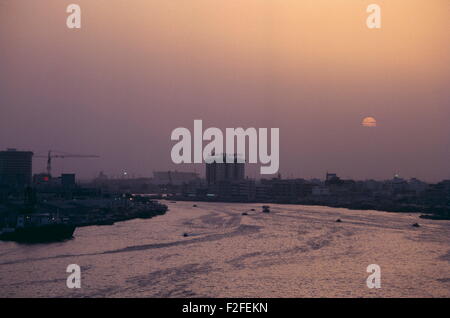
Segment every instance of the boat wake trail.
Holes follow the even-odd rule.
[[[53,259],[58,259],[75,257],[90,256],[113,254],[131,252],[163,248],[174,247],[172,246],[189,245],[204,242],[209,242],[231,237],[236,236],[246,235],[256,233],[260,231],[260,227],[252,225],[241,225],[232,232],[217,234],[213,234],[201,237],[188,240],[181,240],[172,242],[140,245],[127,247],[125,248],[101,252],[96,253],[76,254],[70,254],[41,258],[24,259],[8,262],[0,263],[0,265],[7,265],[23,263]]]

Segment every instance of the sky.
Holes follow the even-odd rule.
[[[283,177],[323,178],[326,172],[334,172],[343,178],[364,179],[387,179],[396,174],[406,178],[414,177],[432,182],[450,178],[450,2],[446,0],[302,0],[38,0],[0,0],[0,149],[11,148],[30,150],[41,156],[49,150],[100,155],[98,159],[54,159],[54,173],[75,172],[81,178],[92,178],[102,171],[112,177],[127,171],[129,176],[151,176],[154,170],[204,171],[203,165],[174,165],[169,154],[175,142],[170,140],[171,131],[178,127],[193,129],[193,119],[203,119],[203,127],[233,128],[237,127],[280,128],[280,172]],[[80,4],[82,12],[82,29],[68,29],[66,7],[72,3]],[[381,5],[382,29],[368,29],[366,7],[373,3]],[[45,159],[35,158],[34,173],[45,171]],[[365,127],[360,124],[368,115],[376,119],[377,127]],[[247,166],[247,176],[259,178],[259,167]]]

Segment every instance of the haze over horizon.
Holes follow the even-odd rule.
[[[450,77],[449,0],[422,1],[418,0],[325,0],[211,1],[79,0],[70,1],[52,0],[31,1],[19,0],[0,0],[0,149],[15,148],[45,155],[48,150],[58,150],[70,153],[100,155],[99,159],[56,159],[53,163],[55,175],[61,172],[75,172],[83,179],[95,177],[101,170],[110,175],[119,175],[125,171],[130,175],[150,176],[153,170],[197,171],[204,175],[204,165],[174,165],[170,158],[172,130],[178,127],[193,128],[193,119],[202,119],[205,127],[280,128],[280,172],[284,177],[323,178],[326,171],[337,173],[342,178],[365,179],[390,179],[396,173],[405,178],[415,177],[430,182],[450,179]],[[75,2],[82,7],[82,29],[69,31],[66,26],[66,6]],[[373,2],[382,7],[382,29],[372,31],[366,27],[366,8]],[[365,127],[360,124],[368,116],[376,118],[377,127]],[[34,172],[45,172],[45,159],[34,161]],[[249,176],[260,178],[257,167],[247,167]]]

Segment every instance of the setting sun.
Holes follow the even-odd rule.
[[[367,127],[375,127],[377,126],[377,122],[375,118],[371,117],[365,117],[362,122],[362,126]]]

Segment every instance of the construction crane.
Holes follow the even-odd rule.
[[[51,172],[52,168],[51,167],[52,159],[57,158],[99,158],[99,156],[95,155],[87,155],[71,154],[67,154],[63,153],[59,154],[53,154],[51,150],[49,150],[47,156],[34,156],[37,158],[47,158],[47,173],[50,178],[51,176]]]

